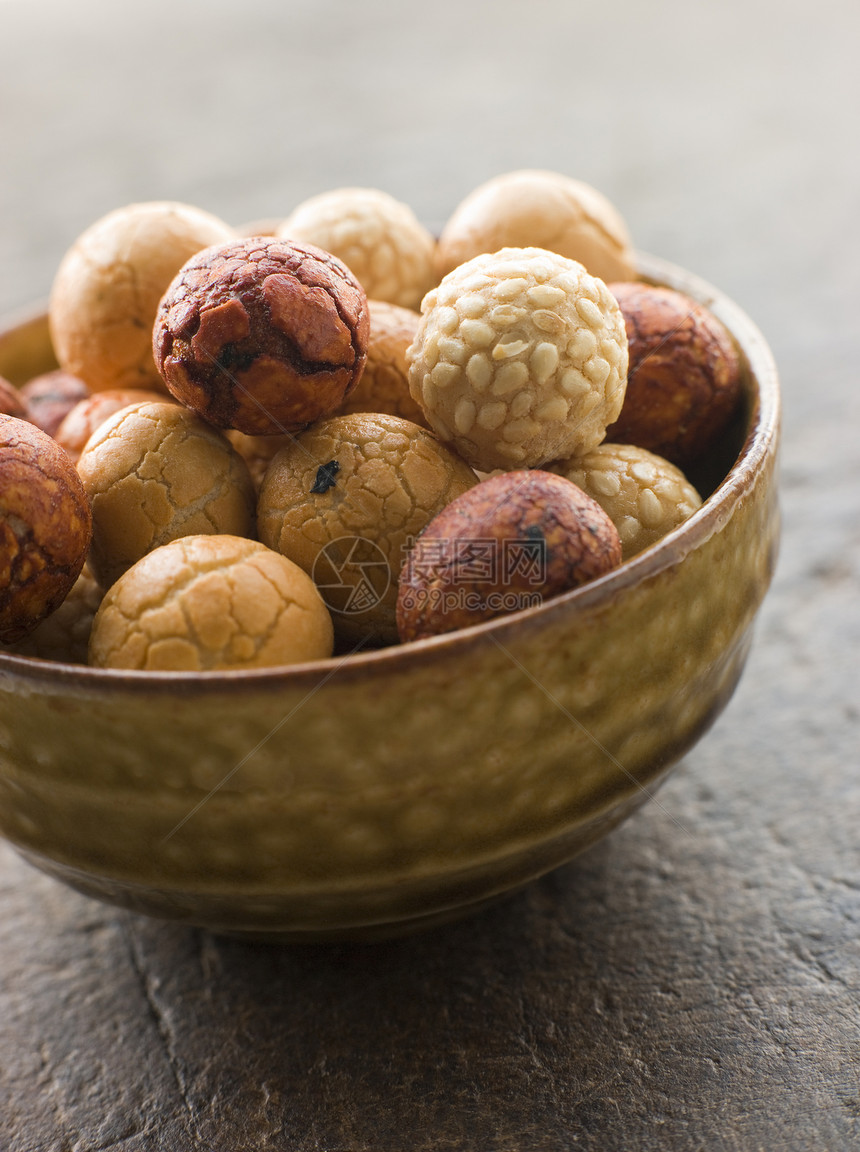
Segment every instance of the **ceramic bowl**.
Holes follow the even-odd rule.
[[[535,608],[442,637],[286,669],[197,674],[114,672],[0,654],[0,831],[31,863],[86,894],[145,913],[229,932],[296,940],[391,937],[465,914],[569,860],[645,803],[673,764],[698,740],[727,703],[745,664],[756,614],[771,578],[779,532],[775,475],[779,405],[776,369],[764,339],[743,312],[720,292],[678,268],[643,255],[642,278],[682,290],[711,309],[731,331],[744,357],[744,409],[695,480],[709,495],[689,521],[612,573]],[[0,336],[0,373],[21,381],[52,363],[44,315],[13,323]]]

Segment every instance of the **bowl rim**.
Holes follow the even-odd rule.
[[[104,669],[0,651],[0,679],[10,677],[45,685],[69,686],[84,690],[137,692],[186,696],[215,694],[223,691],[305,689],[314,693],[332,680],[344,684],[371,676],[405,672],[418,663],[425,669],[428,662],[468,653],[487,642],[503,648],[510,633],[551,628],[556,617],[573,611],[584,612],[679,563],[726,524],[739,497],[750,487],[776,450],[781,417],[777,366],[762,333],[741,307],[709,282],[673,263],[645,253],[636,252],[639,278],[683,292],[711,311],[727,327],[746,359],[754,386],[745,440],[726,476],[687,520],[620,566],[590,582],[539,604],[449,633],[379,649],[362,651],[360,644],[351,652],[295,665],[194,672]],[[9,316],[0,333],[38,316],[35,307]]]

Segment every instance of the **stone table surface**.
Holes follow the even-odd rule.
[[[304,196],[342,184],[384,187],[436,227],[476,183],[513,167],[551,167],[595,184],[623,211],[638,247],[679,263],[725,289],[754,317],[773,346],[784,384],[783,550],[745,676],[728,709],[645,809],[587,854],[478,918],[391,945],[290,948],[245,944],[119,912],[67,891],[0,846],[0,1148],[5,1152],[256,1150],[846,1149],[860,1147],[860,667],[860,157],[857,146],[859,7],[854,0],[582,3],[578,0],[439,0],[428,6],[312,0],[150,0],[149,4],[0,0],[0,313],[45,298],[59,257],[82,229],[111,208],[136,200],[178,198],[238,222],[284,214]]]

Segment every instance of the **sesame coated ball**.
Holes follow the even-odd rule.
[[[85,561],[91,537],[92,522],[90,506],[80,479],[66,453],[44,432],[26,421],[0,414],[0,642],[11,644],[23,639],[61,604],[77,579]]]
[[[187,409],[172,403],[144,403],[123,409],[100,426],[88,442],[76,466],[92,506],[93,537],[89,563],[103,587],[107,588],[140,558],[153,549],[184,536],[206,534],[254,536],[254,487],[245,463],[221,433]]]
[[[606,428],[621,411],[627,372],[627,343],[623,317],[611,292],[577,262],[539,248],[507,248],[493,254],[476,257],[451,272],[423,300],[421,321],[410,351],[410,390],[434,432],[474,467],[483,471],[537,466],[554,459],[590,450],[604,438]]]
[[[591,496],[606,512],[618,530],[625,560],[646,548],[686,520],[701,504],[700,496],[681,470],[662,457],[636,446],[611,443],[603,443],[585,455],[555,462],[547,466],[547,470],[565,477]]]
[[[519,170],[500,175],[479,186],[462,201],[443,228],[436,251],[437,276],[442,276],[478,254],[494,252],[504,247],[542,247],[582,263],[591,274],[606,280],[632,279],[635,275],[635,258],[626,224],[616,209],[604,195],[592,186],[559,173],[542,170]]]
[[[207,249],[184,265],[163,297],[152,333],[155,360],[171,394],[217,427],[237,429],[250,435],[271,435],[296,431],[338,409],[356,383],[365,365],[369,325],[366,295],[358,281],[339,259],[313,245],[269,237],[254,237]]]
[[[337,636],[345,644],[368,640],[384,643],[397,641],[395,614],[398,575],[410,542],[445,505],[477,482],[471,468],[424,429],[404,420],[383,414],[358,413],[329,419],[310,428],[274,458],[265,476],[258,504],[259,539],[296,562],[314,578],[332,612]]]
[[[407,350],[414,339],[420,318],[416,311],[381,301],[369,300],[370,330],[366,366],[358,383],[338,413],[347,414],[360,411],[386,413],[426,426],[426,422],[422,411],[409,392]]]
[[[153,550],[132,567],[108,591],[94,620],[89,648],[89,663],[95,667],[169,671],[202,671],[257,668],[292,664],[329,657],[332,650],[332,620],[310,578],[294,564],[257,542],[230,535],[185,537]]]
[[[163,389],[152,355],[151,332],[160,299],[180,267],[199,250],[227,240],[235,233],[227,224],[207,212],[184,203],[155,201],[129,205],[111,212],[91,225],[74,243],[61,262],[52,285],[49,308],[50,333],[60,366],[83,379],[92,391],[123,388]]]
[[[436,281],[434,270],[435,241],[429,231],[419,222],[410,208],[385,192],[364,188],[341,188],[317,195],[298,205],[278,229],[278,235],[309,242],[334,254],[348,266],[363,286],[369,297],[410,308],[418,308],[423,296]]]

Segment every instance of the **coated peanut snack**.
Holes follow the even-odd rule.
[[[149,551],[180,537],[203,534],[224,534],[253,537],[255,492],[247,467],[223,434],[187,409],[172,403],[143,403],[124,409],[99,427],[84,449],[77,468],[92,506],[93,530],[90,565],[103,587],[107,588],[126,570]]]
[[[415,311],[371,298],[368,302],[370,318],[370,333],[367,354],[367,362],[359,382],[340,409],[338,414],[349,414],[353,412],[370,412],[385,413],[407,419],[426,427],[424,414],[409,392],[407,351],[415,336],[421,316]]]
[[[112,389],[96,393],[80,401],[72,407],[62,420],[53,435],[74,462],[78,460],[88,440],[102,424],[124,408],[144,402],[167,403],[171,398],[163,394],[142,389]]]
[[[332,418],[314,425],[274,457],[263,482],[258,504],[258,528],[261,541],[293,560],[314,577],[334,615],[336,634],[345,644],[369,638],[387,644],[397,639],[395,616],[397,581],[409,541],[449,502],[478,482],[469,466],[425,430],[405,420],[383,414],[359,413]]]
[[[609,516],[618,531],[625,561],[645,548],[685,521],[701,504],[700,496],[681,471],[667,460],[638,446],[604,443],[585,455],[547,465],[547,470],[565,477],[594,499]]]
[[[331,254],[308,244],[266,237],[255,237],[207,249],[186,263],[171,283],[160,304],[152,335],[155,361],[171,394],[217,427],[236,429],[251,435],[268,435],[296,431],[336,410],[356,384],[365,364],[369,325],[366,295],[352,273]]]
[[[539,248],[506,248],[491,255],[478,256],[452,271],[424,298],[418,333],[408,352],[410,390],[433,430],[474,468],[484,471],[534,466],[596,447],[621,410],[627,374],[627,339],[621,310],[605,285],[576,262]]]
[[[455,499],[436,516],[417,539],[404,565],[399,585],[396,612],[399,637],[405,642],[452,631],[538,603],[602,575],[621,563],[621,546],[615,527],[600,506],[570,481],[541,470],[510,472],[488,479]]]
[[[607,438],[618,442],[636,444],[666,458],[683,467],[707,451],[725,427],[737,405],[741,388],[739,356],[726,329],[712,313],[685,295],[671,289],[646,284],[625,282],[608,285],[622,310],[628,339],[629,363],[626,396],[619,417],[607,431]]]
[[[93,620],[102,598],[102,589],[86,563],[62,604],[22,640],[10,646],[8,650],[18,655],[75,664],[86,664],[88,659],[88,646]]]
[[[279,236],[308,242],[332,253],[345,263],[363,286],[368,297],[417,310],[423,296],[435,283],[434,263],[435,242],[431,234],[416,218],[411,208],[381,190],[363,188],[341,188],[317,195],[299,204],[277,230]]]
[[[526,169],[502,174],[474,189],[457,207],[441,232],[436,253],[437,274],[440,278],[459,265],[482,253],[491,253],[505,247],[542,247],[582,263],[591,274],[606,280],[633,279],[636,274],[635,258],[626,224],[617,210],[603,194],[588,184],[551,171]]]
[[[175,202],[157,201],[128,205],[103,216],[78,237],[61,262],[51,290],[49,317],[52,340],[60,366],[83,379],[92,391],[126,388],[164,390],[152,357],[151,334],[159,300],[181,266],[199,250],[227,240],[235,234],[228,225],[216,217],[193,206]]]
[[[32,378],[20,390],[21,399],[26,403],[27,418],[54,438],[64,419],[77,404],[89,397],[89,389],[81,379],[68,372],[58,369]]]
[[[151,551],[123,575],[106,594],[93,623],[89,647],[89,663],[95,667],[175,671],[204,671],[289,665],[332,655],[332,621],[314,584],[298,566],[254,541],[229,535],[185,537]]]
[[[92,527],[90,507],[79,477],[67,455],[48,435],[25,420],[0,414],[0,642],[11,644],[23,639],[61,604],[77,579],[87,556]]]

